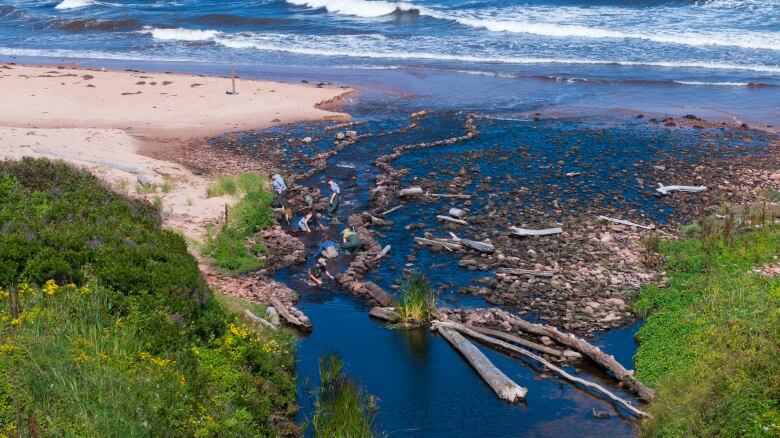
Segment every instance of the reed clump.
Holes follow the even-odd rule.
[[[405,328],[418,327],[427,323],[436,318],[437,311],[436,304],[436,292],[431,288],[430,283],[424,275],[416,273],[405,277],[401,285],[400,291],[401,299],[395,306],[395,312],[397,316],[396,327],[401,327]]]
[[[344,370],[344,362],[342,357],[335,353],[330,353],[320,357],[319,364],[320,387],[316,394],[314,414],[310,424],[315,437],[329,438],[334,437],[352,437],[359,438],[375,436],[372,429],[373,417],[369,408],[369,398],[359,385],[346,377]]]

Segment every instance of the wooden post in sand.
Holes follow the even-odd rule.
[[[235,78],[236,80],[236,67],[235,65],[231,65],[231,69],[232,87],[232,92],[231,94],[235,95],[236,93]]]

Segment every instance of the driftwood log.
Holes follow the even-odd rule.
[[[469,225],[467,221],[460,219],[459,219],[444,215],[437,215],[436,217],[441,220],[442,220],[461,225]]]
[[[422,188],[418,187],[412,187],[408,188],[399,190],[399,196],[403,197],[414,196],[420,196],[424,193]]]
[[[404,206],[404,204],[400,204],[383,212],[378,214],[378,216],[385,216],[393,212],[398,210]]]
[[[562,351],[524,339],[514,335],[500,331],[482,327],[470,326],[467,327],[481,334],[498,338],[510,342],[556,357],[564,357],[564,353]]]
[[[276,331],[277,327],[274,324],[262,318],[257,316],[252,312],[248,309],[244,309],[244,313],[245,317],[255,324],[270,328]]]
[[[394,307],[374,307],[369,311],[369,315],[375,318],[383,320],[389,322],[393,322],[397,320],[397,315]]]
[[[536,229],[527,229],[511,226],[509,228],[512,234],[520,236],[542,236],[553,235],[562,233],[562,228],[559,227],[534,230]]]
[[[462,239],[457,236],[454,233],[450,232],[452,239],[455,243],[461,244],[481,252],[492,253],[495,251],[495,247],[493,244],[467,239]]]
[[[428,196],[439,198],[446,198],[465,199],[470,199],[472,195],[466,194],[443,194],[427,193],[427,197]]]
[[[613,218],[601,215],[597,217],[601,220],[603,220],[624,225],[650,230],[655,227],[643,225],[628,221],[620,219]]]
[[[290,312],[284,304],[276,298],[271,298],[269,302],[276,310],[281,317],[289,324],[293,326],[302,330],[309,331],[312,329],[311,323],[308,320],[304,321],[301,320],[292,314]]]
[[[663,195],[667,195],[668,193],[676,191],[679,192],[683,192],[696,193],[703,192],[707,190],[707,186],[692,186],[672,185],[666,186],[660,183],[656,191]]]
[[[376,255],[375,260],[378,260],[382,258],[386,255],[388,254],[391,249],[391,245],[386,245],[380,252],[380,253]]]
[[[499,268],[495,271],[498,273],[502,273],[516,275],[527,275],[541,277],[551,277],[556,273],[553,271],[540,271],[524,269],[516,268]]]
[[[601,349],[574,335],[561,332],[555,327],[528,322],[505,311],[496,309],[504,319],[517,326],[525,332],[541,336],[547,336],[561,344],[582,354],[614,375],[616,379],[622,382],[642,399],[651,402],[656,396],[655,390],[650,388],[634,377],[634,372],[625,368],[611,355],[604,353]]]
[[[498,339],[485,335],[460,324],[446,322],[444,323],[439,323],[438,328],[440,333],[444,327],[450,328],[463,334],[470,337],[511,352],[516,353],[540,363],[565,379],[596,391],[624,407],[638,417],[643,417],[652,418],[649,414],[638,409],[628,401],[619,397],[607,389],[597,384],[572,375],[541,357],[533,353],[521,348]]]
[[[454,348],[460,352],[467,361],[496,393],[498,397],[511,403],[523,400],[527,393],[527,389],[518,385],[497,368],[477,347],[452,328],[444,324],[434,322],[433,326]]]
[[[432,246],[437,245],[441,246],[450,251],[463,249],[460,244],[448,242],[443,240],[438,240],[430,239],[419,237],[414,237],[416,242],[421,245],[430,245]]]

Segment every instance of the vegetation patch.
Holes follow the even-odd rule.
[[[222,177],[209,187],[209,197],[224,194],[240,195],[241,199],[229,210],[227,220],[216,229],[210,229],[206,237],[205,253],[214,259],[216,265],[235,273],[242,273],[262,268],[262,262],[253,254],[264,251],[264,248],[248,248],[247,243],[250,236],[263,229],[275,223],[272,205],[273,196],[267,188],[266,176],[255,173],[245,173],[231,177]]]
[[[0,435],[47,436],[270,436],[294,434],[293,416],[295,411],[294,338],[280,331],[267,332],[246,326],[213,297],[180,235],[160,228],[159,211],[148,203],[116,195],[86,171],[75,170],[62,162],[26,159],[20,162],[0,162],[0,310]]]
[[[766,263],[778,263],[777,256],[780,249],[780,230],[777,226],[749,227],[742,231],[734,231],[728,219],[718,222],[708,219],[685,231],[696,236],[673,242],[663,241],[659,244],[670,280],[665,289],[649,285],[641,290],[635,307],[638,312],[649,315],[637,336],[640,345],[635,358],[638,377],[658,390],[658,398],[648,409],[655,417],[642,425],[643,435],[657,437],[720,436],[780,436],[780,279],[754,274],[751,269]]]
[[[373,417],[370,411],[370,401],[364,390],[356,383],[350,380],[345,376],[343,359],[334,352],[321,357],[319,362],[320,388],[316,394],[315,403],[315,410],[311,423],[314,436],[320,438],[343,437],[370,437],[374,436],[372,429]]]
[[[404,278],[400,288],[400,292],[401,300],[395,305],[395,312],[398,318],[394,325],[397,327],[410,328],[419,326],[427,323],[436,318],[436,295],[431,287],[427,278],[421,274],[415,273]]]

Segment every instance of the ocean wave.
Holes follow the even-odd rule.
[[[151,35],[153,39],[162,40],[185,41],[207,41],[212,40],[221,35],[221,32],[214,30],[203,30],[179,28],[155,28],[147,27],[139,32]]]
[[[367,18],[375,18],[389,15],[399,12],[404,12],[419,11],[420,8],[410,3],[404,2],[392,2],[380,0],[286,0],[289,4],[317,9],[323,8],[330,12],[346,15]]]
[[[86,7],[97,3],[93,0],[64,0],[55,6],[55,9],[61,10],[65,10],[81,8]]]
[[[736,87],[759,88],[773,88],[777,87],[776,85],[764,83],[750,82],[730,82],[726,81],[720,82],[696,81],[692,81],[674,80],[673,83],[680,85],[696,86],[719,87]]]
[[[519,33],[558,38],[607,39],[635,39],[664,44],[695,46],[719,46],[780,51],[780,32],[753,32],[741,30],[737,33],[726,33],[710,31],[669,33],[671,31],[637,32],[630,32],[591,26],[527,21],[519,20],[499,20],[488,18],[461,15],[445,14],[438,12],[428,13],[435,18],[451,20],[463,25],[479,29],[484,29],[495,32]]]
[[[114,32],[136,30],[142,26],[135,19],[129,19],[110,20],[96,19],[76,19],[72,20],[56,19],[49,22],[49,27],[60,29],[73,33],[78,33],[92,31]]]

